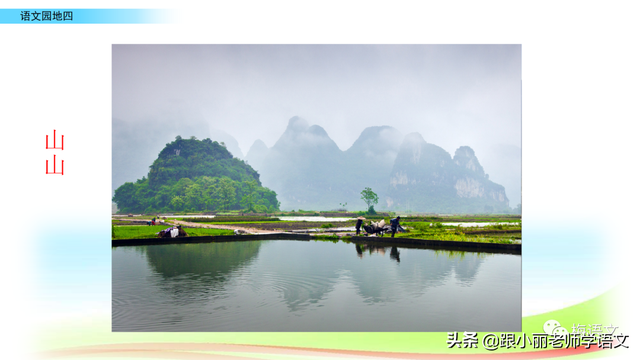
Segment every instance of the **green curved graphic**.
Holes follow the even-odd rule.
[[[479,344],[478,349],[448,348],[447,343],[448,333],[111,333],[109,315],[103,317],[70,321],[50,328],[42,327],[44,332],[40,334],[38,347],[44,357],[65,358],[65,354],[73,355],[75,351],[84,347],[99,349],[103,346],[110,346],[143,344],[148,347],[161,349],[168,344],[235,345],[263,346],[273,352],[273,347],[286,348],[279,355],[283,355],[292,349],[322,349],[328,351],[360,351],[384,353],[388,352],[426,354],[491,354],[538,351],[529,346],[524,349],[499,349],[490,353]],[[538,315],[523,318],[522,329],[524,334],[543,333],[543,324],[550,319],[557,320],[571,332],[572,324],[616,324],[616,319],[612,318],[611,304],[615,301],[615,289],[588,301],[562,309]],[[244,350],[228,353],[194,348],[185,352],[190,353],[227,355],[255,358],[278,358],[278,355],[270,356],[268,351],[249,354]],[[572,359],[611,355],[615,352],[628,350],[621,349],[596,351],[580,355],[571,355]],[[127,354],[114,352],[111,358],[128,358]],[[479,340],[486,333],[478,333]],[[328,352],[316,355],[321,358]]]

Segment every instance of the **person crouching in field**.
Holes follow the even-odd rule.
[[[363,223],[364,217],[359,217],[357,218],[356,227],[356,236],[359,236],[361,227]]]
[[[391,237],[393,238],[395,234],[398,230],[400,218],[398,215],[395,219],[391,219],[391,228],[392,232]]]
[[[158,237],[165,238],[185,237],[189,235],[182,228],[179,224],[178,226],[171,227],[163,230],[158,233]]]

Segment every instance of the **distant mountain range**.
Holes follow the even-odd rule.
[[[506,212],[510,210],[504,187],[489,180],[473,150],[466,146],[460,147],[452,158],[450,154],[436,145],[427,143],[418,132],[403,137],[398,130],[388,126],[369,127],[364,130],[351,148],[342,152],[321,126],[309,124],[298,116],[291,119],[284,133],[271,149],[258,139],[247,154],[246,161],[260,173],[263,184],[276,192],[283,210],[304,209],[328,210],[338,208],[346,202],[349,209],[360,210],[367,208],[359,195],[366,186],[378,194],[380,200],[376,210],[407,210],[423,212],[460,213]]]
[[[471,213],[502,212],[509,209],[509,203],[504,187],[489,180],[475,155],[474,151],[469,147],[463,146],[457,149],[453,158],[443,149],[435,145],[427,143],[419,133],[413,133],[406,136],[400,148],[392,169],[388,186],[386,190],[385,199],[387,208],[444,213]]]
[[[329,210],[344,207],[350,210],[367,210],[359,192],[369,186],[380,198],[375,210],[391,210],[445,213],[480,213],[509,211],[509,198],[516,199],[515,204],[520,202],[520,147],[494,147],[483,153],[489,166],[483,168],[474,150],[467,146],[458,147],[453,157],[443,148],[425,141],[420,134],[414,133],[404,136],[391,126],[377,126],[365,128],[349,150],[342,151],[321,126],[308,124],[304,119],[293,117],[277,142],[270,148],[261,140],[255,141],[244,158],[245,162],[259,172],[262,185],[276,192],[282,210]],[[127,141],[138,137],[139,128],[130,129],[114,120],[114,150],[113,188],[144,175],[162,145],[181,131],[166,129],[153,144]],[[235,139],[229,134],[197,124],[189,131],[203,138],[210,134],[212,140],[222,141],[235,158],[242,159],[242,154]],[[138,168],[136,176],[129,179],[123,175],[133,172],[132,167]],[[500,185],[490,180],[484,168],[491,168],[492,180],[501,181]],[[510,187],[509,197],[501,183]]]

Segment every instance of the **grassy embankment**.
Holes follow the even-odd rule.
[[[521,216],[507,215],[453,215],[447,216],[429,215],[413,216],[401,217],[401,225],[409,232],[396,234],[396,236],[410,238],[430,240],[498,243],[518,243],[521,239]],[[318,228],[355,226],[355,220],[331,222],[291,221],[282,221],[272,217],[247,215],[241,216],[219,216],[215,218],[184,218],[180,220],[207,224],[234,225],[269,230],[279,230],[283,231]],[[155,233],[171,225],[167,224],[158,226],[131,226],[115,227],[118,238],[133,238],[154,237]],[[203,229],[188,229],[188,233],[192,236],[207,235],[221,235],[232,234],[231,230]],[[479,222],[488,222],[494,224],[482,227],[467,227],[443,225],[452,222],[462,222],[466,223]],[[368,216],[366,222],[384,219],[389,224],[390,216]],[[340,238],[336,235],[320,235],[318,239],[336,240]],[[114,219],[113,224],[126,223]],[[348,235],[341,238],[348,239]],[[129,228],[125,231],[121,228]],[[135,220],[143,220],[139,218]],[[385,237],[389,237],[388,233]]]
[[[408,233],[397,233],[396,236],[400,237],[431,240],[473,242],[496,243],[510,244],[521,241],[521,223],[501,224],[494,224],[482,227],[447,226],[439,222],[408,222],[404,226]]]
[[[513,244],[521,242],[521,223],[501,224],[494,224],[482,227],[476,227],[448,226],[438,222],[407,222],[402,225],[408,231],[405,233],[396,233],[396,237],[430,240],[471,242]],[[341,240],[357,239],[355,237],[332,235],[322,235],[314,237],[320,240]],[[383,237],[390,238],[390,233]],[[363,236],[362,239],[367,239]]]
[[[157,225],[153,226],[141,225],[131,225],[127,226],[112,226],[112,239],[130,239],[153,238],[157,237],[158,232],[167,228],[171,225]],[[233,230],[196,228],[183,228],[189,236],[205,236],[228,235],[233,235]]]

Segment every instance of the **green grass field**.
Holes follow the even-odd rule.
[[[169,227],[168,225],[160,225],[150,226],[142,225],[138,226],[134,225],[128,226],[114,226],[113,229],[114,235],[113,239],[129,239],[152,238],[156,238],[158,232]],[[196,228],[183,228],[189,236],[205,236],[228,235],[233,235],[233,230]]]
[[[455,216],[451,217],[433,216],[414,216],[407,218],[401,218],[401,225],[409,231],[395,235],[401,237],[430,240],[499,243],[509,244],[521,242],[521,219],[517,216],[495,216],[477,215],[475,216]],[[321,227],[328,227],[329,223],[317,223],[302,221],[283,221],[263,216],[220,216],[217,220],[202,218],[190,219],[186,217],[180,220],[189,221],[197,221],[202,224],[235,225],[243,225],[260,229],[274,230],[279,229],[285,231]],[[156,237],[158,232],[170,226],[170,224],[151,226],[138,225],[116,226],[121,222],[117,220],[112,220],[115,235],[114,239],[151,238]],[[233,235],[233,230],[206,229],[202,228],[184,228],[190,236],[225,235]],[[479,227],[446,226],[441,222],[492,222],[490,226]],[[345,227],[355,225],[354,219],[344,222],[337,222],[332,225]],[[372,220],[376,221],[383,218],[377,219],[367,218],[365,224]],[[389,224],[390,217],[384,217],[386,224]],[[139,218],[135,220],[144,220]]]
[[[495,243],[502,243],[509,244],[521,240],[521,232],[512,233],[507,233],[502,231],[521,231],[521,223],[508,224],[490,225],[483,227],[468,227],[446,226],[441,223],[436,222],[432,223],[428,222],[408,222],[406,227],[409,232],[404,234],[399,235],[403,237],[431,240],[454,241],[476,242]],[[486,232],[482,233],[470,234],[470,232]]]

